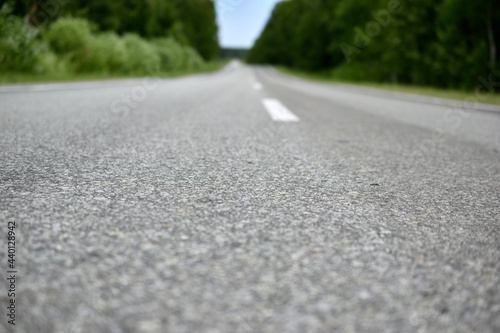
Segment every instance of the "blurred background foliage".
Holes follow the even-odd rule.
[[[246,57],[249,62],[275,64],[340,80],[403,83],[411,85],[466,89],[476,88],[479,76],[489,80],[491,84],[500,77],[497,48],[500,43],[500,0],[287,0],[277,4],[267,25],[251,50],[231,49],[219,49],[214,1],[207,0],[0,0],[0,71],[31,73],[79,73],[142,74],[201,69],[207,62],[217,58]],[[394,3],[398,11],[387,16]]]
[[[248,56],[249,62],[277,64],[304,71],[314,71],[335,78],[353,81],[387,82],[466,89],[475,88],[480,75],[492,81],[500,77],[497,48],[500,43],[500,1],[496,0],[398,0],[289,0],[277,4],[270,20]],[[398,14],[392,14],[388,20],[382,11],[388,11],[391,2],[398,5]],[[365,46],[360,41],[367,42]]]
[[[98,72],[122,74],[149,74],[153,72],[165,72],[200,69],[206,62],[215,59],[219,51],[214,3],[209,0],[115,0],[111,1],[93,0],[0,0],[0,71],[11,72],[44,73],[65,71],[69,73],[87,73]]]

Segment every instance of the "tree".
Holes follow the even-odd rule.
[[[215,7],[213,2],[209,0],[175,0],[175,5],[178,23],[180,22],[188,42],[192,46],[207,60],[215,58],[219,48],[217,38],[217,33],[218,29],[216,23]]]
[[[192,46],[206,59],[212,59],[217,55],[218,49],[216,17],[214,3],[209,0],[116,0],[112,1],[92,0],[16,0],[14,4],[14,14],[23,17],[28,17],[27,22],[37,26],[48,24],[61,16],[71,16],[85,18],[93,22],[100,31],[114,31],[121,35],[132,32],[148,38],[170,36],[185,44]],[[0,5],[8,1],[0,0]]]
[[[493,74],[492,78],[500,75],[497,67],[498,57],[496,48],[500,41],[500,2],[491,0],[479,0],[472,2],[464,0],[445,0],[439,9],[438,24],[438,31],[440,50],[440,62],[444,64],[446,72],[451,81],[450,86],[474,87],[477,83],[476,78],[481,75],[486,76]]]
[[[263,32],[249,53],[248,60],[254,62],[278,64],[311,71],[331,71],[334,75],[353,80],[385,81],[400,82],[417,85],[433,85],[447,87],[472,88],[476,85],[478,76],[488,77],[493,80],[500,75],[497,49],[500,42],[500,2],[493,0],[422,0],[418,1],[404,0],[292,0],[278,3]]]

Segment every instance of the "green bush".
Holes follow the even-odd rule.
[[[44,37],[55,52],[62,57],[67,58],[74,70],[78,72],[105,72],[122,73],[127,71],[128,67],[128,63],[127,54],[129,51],[124,41],[114,33],[105,33],[93,36],[90,24],[85,19],[67,18],[62,18],[51,25],[44,35]]]
[[[41,54],[38,60],[37,64],[34,69],[34,72],[41,74],[56,73],[60,74],[64,73],[68,73],[72,72],[71,66],[66,59],[58,56],[54,52],[47,50]]]
[[[92,38],[91,29],[89,22],[83,19],[75,18],[61,18],[51,25],[44,35],[45,40],[49,43],[50,47],[58,54],[75,56],[83,52],[88,48]]]
[[[204,61],[201,57],[193,48],[179,44],[178,42],[171,38],[155,39],[153,42],[157,48],[157,52],[159,53],[161,61],[160,69],[165,72],[179,70],[190,70],[202,68]]]
[[[182,47],[176,41],[171,38],[162,38],[153,40],[152,43],[156,46],[157,52],[160,58],[160,71],[167,72],[180,68],[182,65]]]
[[[152,71],[157,71],[160,67],[160,57],[155,46],[135,34],[126,34],[123,38],[126,47],[128,59],[128,72],[145,74]]]
[[[5,71],[20,71],[25,72],[34,71],[40,58],[48,49],[46,44],[37,39],[38,29],[27,27],[20,18],[11,15],[12,10],[8,4],[4,4],[0,9],[0,70]]]
[[[102,55],[105,51],[103,47],[97,43],[95,38],[92,34],[92,30],[89,22],[83,19],[75,18],[61,18],[55,22],[47,29],[43,35],[44,39],[63,62],[67,62],[73,71],[80,72],[89,72],[102,71],[105,61]]]
[[[114,32],[93,34],[91,24],[84,19],[72,18],[61,18],[44,30],[43,39],[38,36],[38,29],[27,27],[21,18],[11,15],[11,8],[5,4],[0,10],[0,70],[9,71],[21,71],[37,73],[76,72],[80,73],[99,72],[123,74],[130,73],[143,75],[152,73],[199,69],[203,66],[204,62],[200,55],[193,48],[183,45],[171,38],[164,38],[148,41],[135,34],[127,34],[121,38]]]
[[[199,69],[203,66],[204,62],[204,60],[194,48],[187,46],[185,46],[183,50],[184,52],[184,68],[188,70],[194,70]]]
[[[361,82],[365,81],[372,82],[380,82],[389,81],[390,77],[389,73],[380,70],[380,65],[375,62],[370,63],[366,62],[354,62],[350,64],[343,64],[331,70],[331,77],[335,79],[342,80],[353,82]]]
[[[107,71],[111,73],[121,73],[126,72],[127,68],[128,60],[127,48],[125,44],[124,40],[114,33],[102,33],[96,37],[96,44],[100,46],[97,48],[103,50],[104,54],[104,65]]]
[[[79,72],[85,73],[90,72],[106,72],[107,70],[106,63],[108,55],[108,51],[107,46],[102,39],[92,36],[91,35],[86,46],[81,53],[75,54],[72,60],[75,66],[75,69]]]

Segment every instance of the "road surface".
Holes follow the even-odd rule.
[[[234,62],[219,72],[173,79],[148,79],[0,87],[0,202],[2,277],[7,276],[7,221],[16,221],[16,327],[7,324],[8,282],[3,278],[1,332],[113,332],[500,332],[500,109],[478,103],[473,110],[463,103],[410,96],[350,86],[314,83],[287,76],[266,67],[249,67]]]

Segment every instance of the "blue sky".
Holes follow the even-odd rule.
[[[217,11],[217,20],[219,28],[219,44],[224,47],[250,48],[259,36],[271,14],[272,10],[277,2],[282,0],[214,0]]]

